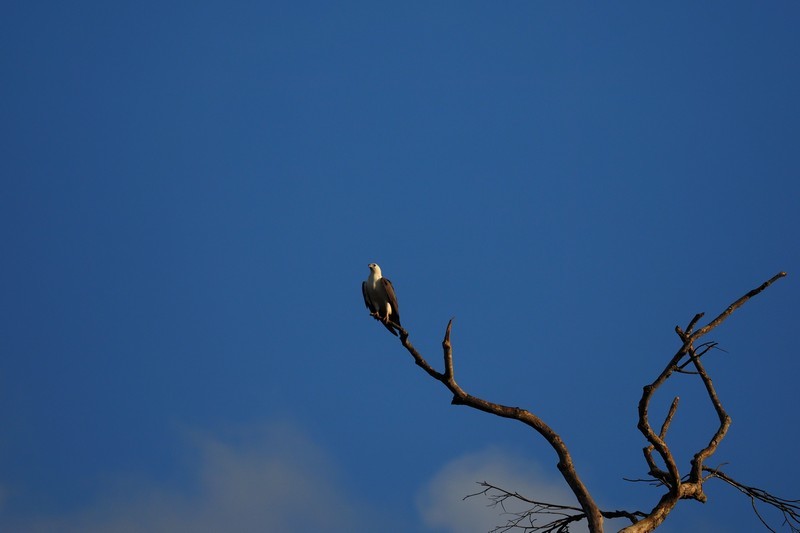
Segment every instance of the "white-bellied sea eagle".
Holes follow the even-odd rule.
[[[368,265],[370,273],[366,281],[362,282],[362,291],[366,307],[370,310],[370,313],[381,321],[384,325],[393,335],[398,336],[397,331],[391,326],[390,321],[400,326],[400,317],[398,304],[392,284],[389,280],[383,277],[379,266],[373,262]]]

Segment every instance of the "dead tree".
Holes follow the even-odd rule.
[[[436,371],[410,342],[408,331],[398,324],[390,323],[400,332],[400,341],[416,362],[429,376],[443,384],[453,395],[451,404],[467,406],[496,416],[516,420],[532,428],[548,442],[558,456],[557,468],[577,499],[578,507],[537,501],[485,482],[479,483],[484,489],[469,496],[486,495],[497,506],[512,499],[530,505],[528,511],[517,513],[504,525],[496,527],[495,531],[521,530],[528,532],[562,533],[568,531],[570,525],[586,519],[590,532],[601,533],[604,529],[604,518],[624,518],[632,523],[621,532],[636,533],[652,531],[662,523],[681,499],[692,499],[705,503],[704,483],[711,479],[719,479],[733,486],[750,499],[756,514],[767,529],[773,531],[758,512],[756,503],[760,502],[778,509],[783,515],[785,524],[794,532],[800,532],[800,500],[789,500],[777,497],[763,490],[740,483],[718,468],[709,468],[705,463],[715,452],[727,433],[731,421],[701,360],[717,343],[699,341],[751,298],[757,295],[787,273],[781,272],[734,302],[716,318],[701,328],[695,329],[704,313],[696,314],[685,329],[676,326],[675,330],[681,341],[681,346],[655,380],[645,386],[638,407],[638,427],[648,443],[643,450],[649,478],[633,481],[645,481],[664,488],[665,492],[651,511],[601,510],[579,476],[567,446],[558,433],[530,410],[493,403],[468,393],[456,382],[451,341],[452,318],[448,323],[442,343],[444,372]],[[687,474],[682,475],[677,462],[667,443],[666,436],[679,404],[678,396],[674,399],[658,432],[652,426],[649,410],[651,399],[658,389],[675,373],[692,373],[698,376],[719,419],[719,424],[709,439],[708,444],[694,454]]]

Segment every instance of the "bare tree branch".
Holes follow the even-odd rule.
[[[689,483],[696,483],[702,486],[702,472],[703,462],[715,452],[718,446],[727,433],[731,423],[731,417],[726,413],[709,377],[698,356],[695,355],[694,347],[692,347],[688,350],[691,358],[701,378],[719,419],[720,425],[706,447],[697,452],[691,462],[692,466],[689,479]],[[705,501],[705,495],[701,493],[702,498],[698,497],[698,501]]]
[[[760,489],[739,483],[717,469],[709,469],[704,464],[715,452],[727,433],[731,421],[701,360],[711,349],[719,349],[716,342],[706,342],[695,346],[696,341],[724,322],[733,312],[787,273],[780,272],[734,302],[713,320],[698,330],[694,329],[705,314],[697,313],[683,331],[678,325],[674,328],[681,341],[681,346],[653,382],[645,385],[638,406],[638,427],[648,443],[643,452],[651,479],[628,480],[663,486],[667,489],[653,509],[647,513],[640,511],[601,511],[578,475],[566,445],[558,434],[536,415],[525,409],[497,404],[469,394],[456,382],[451,341],[453,318],[448,323],[442,343],[444,372],[436,371],[410,342],[408,331],[395,322],[384,322],[397,330],[402,344],[421,368],[430,376],[444,385],[453,395],[451,404],[463,405],[504,418],[514,419],[532,428],[550,444],[558,456],[557,467],[578,501],[580,508],[532,500],[485,482],[479,483],[485,489],[466,497],[484,495],[513,517],[503,526],[496,527],[494,531],[521,529],[532,532],[561,533],[568,531],[570,524],[586,519],[591,532],[602,533],[604,518],[627,518],[632,524],[620,531],[627,533],[651,532],[662,523],[680,499],[692,499],[702,502],[707,500],[702,484],[707,480],[716,477],[735,487],[749,497],[757,516],[767,528],[771,529],[756,509],[756,501],[766,503],[783,513],[785,523],[796,533],[800,533],[800,500],[788,500],[776,497]],[[679,397],[674,398],[658,433],[651,426],[649,408],[653,395],[675,372],[699,376],[720,423],[706,445],[693,455],[689,474],[681,476],[676,460],[666,441],[668,432],[678,409]],[[526,511],[509,513],[504,504],[511,499],[531,505]],[[549,520],[543,524],[536,523],[542,516]],[[654,451],[665,467],[658,466]],[[691,363],[694,371],[684,370]]]
[[[408,331],[396,323],[391,323],[400,333],[400,339],[402,344],[414,359],[416,364],[424,369],[426,373],[447,387],[453,395],[451,402],[454,405],[463,405],[501,417],[517,420],[530,427],[540,434],[554,449],[558,457],[557,467],[579,502],[589,524],[590,531],[603,532],[603,515],[578,475],[567,447],[559,435],[542,420],[531,412],[521,408],[502,405],[469,394],[461,388],[455,379],[452,346],[450,340],[453,318],[448,323],[442,343],[445,373],[441,373],[433,369],[411,343],[408,339],[409,335]]]
[[[758,287],[750,291],[733,303],[722,313],[707,325],[690,335],[694,341],[703,336],[719,325],[733,313],[737,309],[745,303],[751,298],[757,295],[779,279],[786,276],[786,272],[780,272],[771,278]],[[696,320],[689,324],[693,326]]]
[[[685,332],[678,326],[674,329],[682,341],[682,345],[661,373],[651,384],[645,385],[639,405],[639,418],[638,427],[649,443],[644,452],[650,475],[667,486],[668,490],[647,517],[623,530],[628,533],[651,531],[661,524],[680,499],[694,499],[704,503],[707,498],[703,490],[703,462],[714,454],[730,427],[731,419],[727,413],[700,358],[717,345],[713,342],[701,344],[698,349],[693,345],[696,341],[719,325],[751,298],[764,290],[777,280],[785,276],[786,272],[780,272],[759,286],[738,299],[707,325],[696,331],[694,327],[705,314],[697,313],[689,323]],[[654,393],[674,372],[680,372],[689,362],[693,365],[718,416],[719,425],[706,446],[696,452],[691,461],[691,470],[685,481],[681,478],[675,459],[665,440],[666,432],[678,403],[674,400],[661,431],[658,435],[652,429],[649,419],[649,405]],[[666,472],[658,468],[652,456],[652,450],[657,451],[667,468]],[[678,365],[687,354],[690,360]]]

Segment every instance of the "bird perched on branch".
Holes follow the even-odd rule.
[[[370,274],[366,281],[362,282],[362,291],[366,307],[370,310],[371,315],[382,322],[387,329],[394,335],[399,335],[393,326],[392,328],[391,322],[400,326],[400,317],[398,304],[392,284],[390,281],[382,276],[381,268],[375,263],[370,263],[368,266],[370,270]]]

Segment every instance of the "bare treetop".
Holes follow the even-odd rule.
[[[390,298],[381,294],[376,295],[375,281],[366,280],[374,288],[363,288],[366,303],[373,317],[383,323],[392,333],[399,332],[400,341],[416,362],[429,376],[443,384],[452,394],[451,404],[463,405],[500,417],[516,420],[530,427],[550,444],[559,459],[556,466],[578,501],[579,507],[539,501],[484,481],[479,483],[484,489],[465,497],[481,495],[489,497],[492,504],[501,506],[510,499],[530,504],[530,509],[516,514],[504,525],[499,526],[493,531],[508,531],[514,529],[532,532],[562,533],[568,531],[570,525],[586,519],[591,532],[599,533],[604,530],[604,519],[625,518],[631,524],[620,531],[627,533],[651,532],[661,525],[680,500],[688,498],[705,503],[704,483],[712,479],[720,479],[748,497],[756,514],[767,529],[774,531],[760,515],[757,508],[758,502],[777,508],[784,517],[784,525],[794,532],[800,532],[800,501],[780,498],[761,489],[738,482],[719,468],[711,468],[705,465],[727,434],[731,421],[701,359],[717,346],[715,342],[697,342],[720,325],[735,311],[787,273],[780,272],[735,301],[709,323],[695,330],[704,313],[697,313],[684,329],[676,325],[675,330],[681,341],[681,346],[654,380],[644,386],[638,406],[638,427],[648,444],[643,449],[648,478],[638,480],[666,489],[652,510],[601,510],[579,476],[566,443],[551,427],[530,410],[498,404],[469,394],[456,382],[451,341],[452,319],[448,322],[442,343],[444,372],[439,372],[430,365],[409,340],[409,332],[400,325],[394,291],[391,290],[391,304],[385,304]],[[708,441],[691,457],[687,474],[681,474],[679,462],[668,445],[667,435],[679,405],[679,398],[675,396],[657,432],[652,426],[649,407],[653,396],[666,381],[677,373],[688,373],[697,375],[717,415],[717,426],[708,430]],[[395,315],[387,311],[393,304]]]

